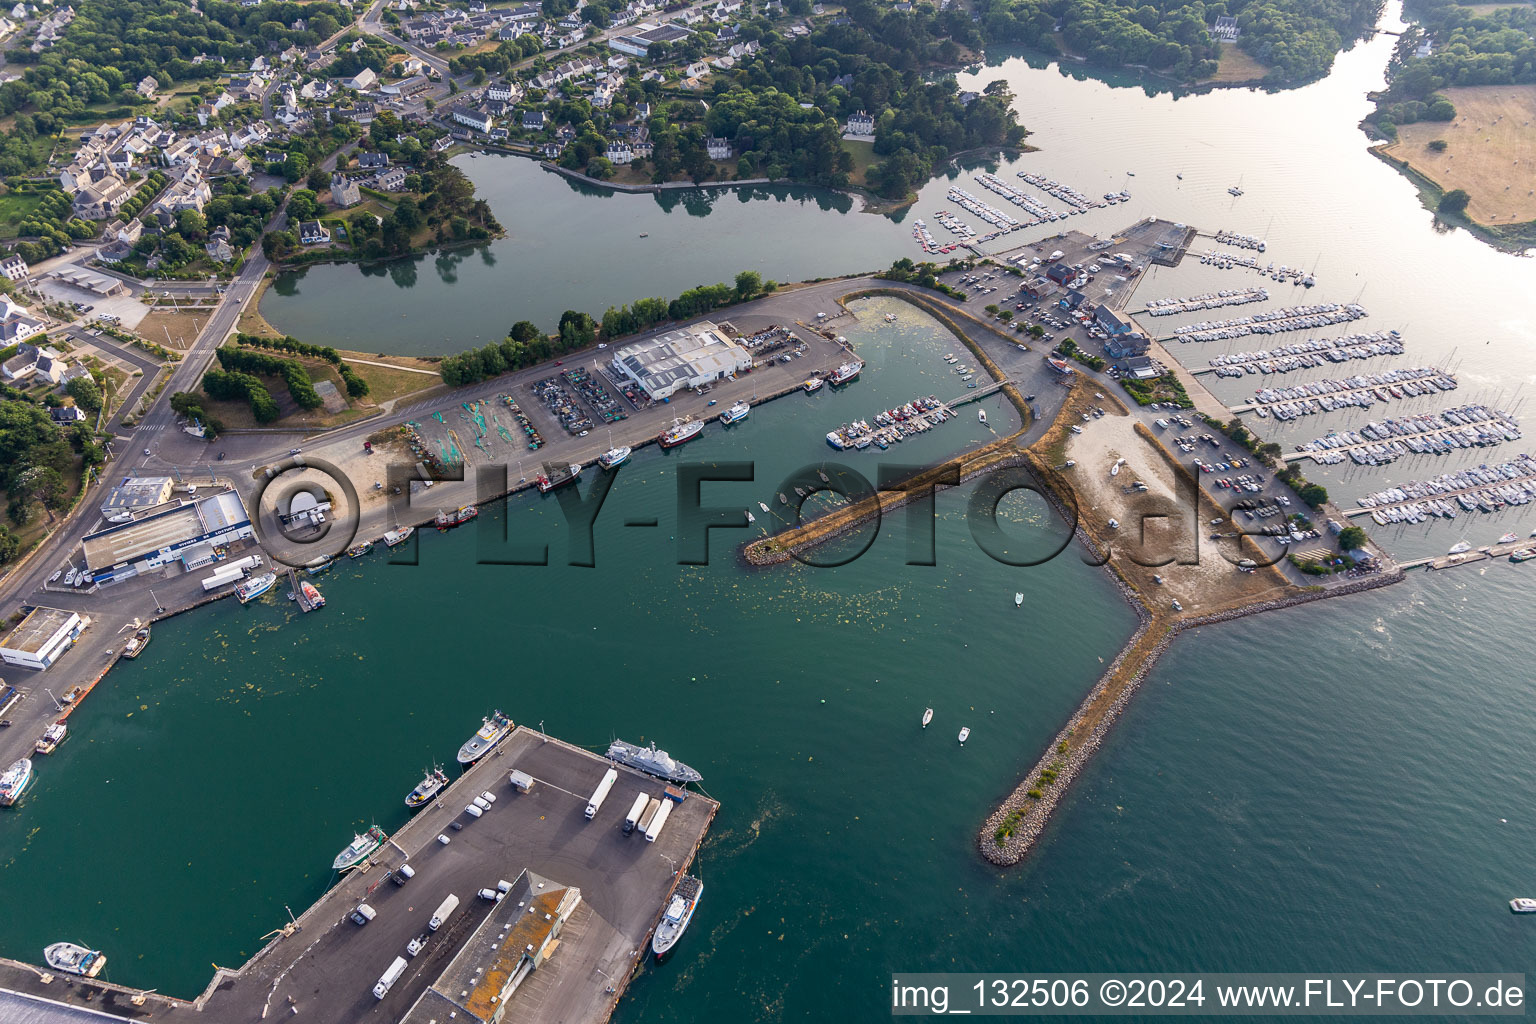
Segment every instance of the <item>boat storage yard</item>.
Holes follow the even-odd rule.
[[[246,1022],[294,1018],[337,1024],[350,1021],[477,1022],[504,1019],[579,1022],[605,1021],[649,948],[649,938],[696,854],[719,803],[522,726],[447,787],[406,825],[237,970],[220,969],[201,996],[191,1001],[53,973],[14,961],[0,960],[0,1019],[73,1020],[71,1012],[32,1000],[62,1002],[129,1019]],[[641,793],[672,805],[663,829],[653,838],[623,829],[626,813]],[[590,821],[585,815],[589,799],[610,769],[618,774]],[[450,894],[459,902],[436,930],[428,922]],[[476,817],[465,810],[483,792],[496,798]],[[362,903],[374,912],[364,925],[351,917]],[[413,873],[399,885],[400,865],[408,863]],[[414,956],[406,947],[421,936],[426,940]]]

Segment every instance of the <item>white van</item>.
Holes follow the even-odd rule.
[[[376,915],[376,911],[368,904],[362,903],[351,913],[350,917],[353,922],[359,926],[365,925],[375,919]]]
[[[374,987],[373,992],[376,998],[381,1000],[388,993],[392,986],[404,972],[407,966],[407,961],[402,957],[397,956]]]

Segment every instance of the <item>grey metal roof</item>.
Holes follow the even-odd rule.
[[[73,1006],[0,988],[0,1019],[9,1024],[100,1024],[107,1021],[113,1022],[126,1021],[130,1019],[96,1010]]]

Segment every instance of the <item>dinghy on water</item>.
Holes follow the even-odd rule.
[[[931,723],[934,713],[933,709],[931,707],[926,709],[922,717],[922,725],[924,729]]]
[[[1016,592],[1015,597],[1015,607],[1021,607],[1024,601],[1024,594],[1021,592]]]
[[[963,745],[969,737],[970,733],[969,727],[962,727],[958,735],[959,745]]]

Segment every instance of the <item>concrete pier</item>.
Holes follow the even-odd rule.
[[[474,1005],[478,984],[444,993],[442,980],[463,951],[491,960],[498,936],[478,930],[500,905],[475,894],[527,875],[531,883],[580,891],[543,959],[505,999],[511,1020],[584,1024],[606,1021],[649,949],[648,940],[681,876],[687,872],[720,804],[692,791],[674,809],[655,842],[622,831],[622,821],[638,793],[665,800],[666,783],[521,726],[500,745],[457,779],[355,871],[351,872],[241,968],[219,971],[197,999],[179,999],[94,980],[62,976],[13,961],[0,961],[0,990],[95,1010],[121,1019],[200,1020],[234,1024],[291,1017],[329,1023],[405,1019],[425,996]],[[619,772],[619,779],[591,821],[584,814],[589,797],[609,768]],[[371,990],[396,956],[408,958],[406,970],[380,1000]],[[437,932],[427,928],[433,911],[450,892],[461,901],[452,918]],[[484,791],[497,798],[478,819],[466,813],[466,805]],[[364,901],[377,912],[371,923],[357,926],[348,916]],[[508,782],[513,768],[533,778],[532,788],[522,793]],[[399,887],[389,878],[405,862],[413,867],[415,876]],[[422,953],[409,958],[405,944],[425,934]],[[456,1019],[471,1024],[479,1017],[461,1008]],[[131,951],[107,949],[108,956],[131,960]],[[322,861],[335,851],[316,851]]]

